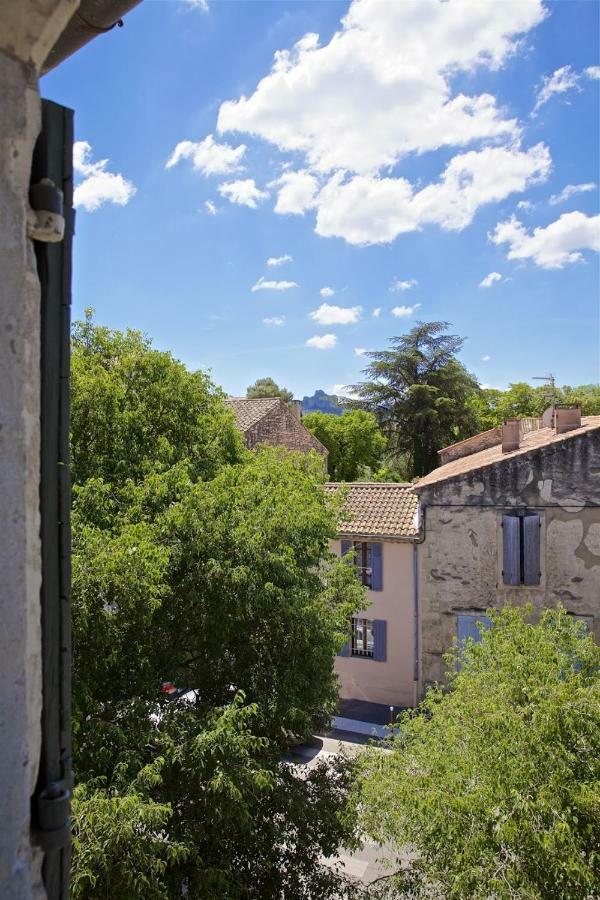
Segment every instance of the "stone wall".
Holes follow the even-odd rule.
[[[327,457],[327,450],[305,427],[288,407],[282,402],[255,425],[244,434],[246,446],[251,449],[261,443],[284,447],[291,450],[306,452],[314,449],[322,456]]]
[[[456,612],[483,611],[489,607],[500,607],[509,602],[519,604],[531,602],[537,610],[560,603],[572,614],[592,617],[596,638],[600,641],[600,434],[599,430],[570,438],[479,471],[419,489],[425,525],[425,541],[419,551],[421,614],[421,684],[443,679],[445,665],[441,656],[451,645],[456,633]],[[519,507],[539,513],[541,520],[541,585],[505,586],[502,580],[502,514]]]
[[[41,855],[30,843],[30,804],[37,777],[40,747],[41,682],[40,607],[41,560],[39,531],[40,395],[40,295],[33,248],[26,235],[30,170],[34,143],[40,128],[40,103],[37,74],[49,50],[78,5],[72,0],[22,0],[0,4],[0,219],[3,228],[0,246],[0,481],[0,519],[4,529],[0,545],[0,602],[2,627],[0,631],[0,782],[3,788],[0,809],[0,898],[31,900],[45,896],[40,877]]]

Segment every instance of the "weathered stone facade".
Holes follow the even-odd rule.
[[[246,448],[251,449],[261,444],[266,444],[302,452],[314,450],[326,460],[328,450],[308,430],[302,423],[298,416],[280,399],[232,399],[228,401],[235,414],[237,426],[243,433]]]
[[[0,897],[15,900],[37,900],[45,895],[41,879],[42,852],[32,844],[30,832],[30,807],[37,776],[40,753],[42,700],[40,600],[41,560],[39,497],[40,448],[40,289],[32,243],[27,238],[29,184],[33,149],[42,120],[37,76],[47,54],[78,5],[77,0],[22,0],[0,4],[0,219],[3,228],[0,249],[0,515],[4,528],[0,549],[0,602],[2,627],[0,631],[0,747],[0,780],[3,786],[0,807]]]
[[[596,637],[600,641],[600,427],[583,433],[573,434],[528,452],[502,458],[493,464],[415,487],[421,500],[426,538],[419,551],[421,676],[421,687],[432,681],[443,680],[445,664],[441,655],[450,647],[456,634],[456,613],[480,612],[509,603],[532,603],[536,610],[561,604],[572,614],[588,617]],[[502,574],[502,514],[521,508],[540,515],[540,559],[541,579],[539,585],[504,585]]]

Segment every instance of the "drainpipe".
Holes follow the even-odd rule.
[[[414,661],[413,684],[413,706],[417,706],[418,702],[418,694],[419,672],[420,665],[419,656],[419,580],[418,557],[418,545],[416,541],[413,545],[413,592],[414,614]]]

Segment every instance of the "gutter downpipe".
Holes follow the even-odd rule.
[[[413,682],[413,706],[417,707],[419,699],[420,655],[420,608],[419,585],[418,545],[423,543],[425,539],[425,523],[424,508],[419,500],[418,512],[419,518],[419,537],[414,540],[413,545],[413,609],[414,631],[414,644],[413,655],[414,659]]]

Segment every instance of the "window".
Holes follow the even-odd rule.
[[[354,563],[358,577],[369,590],[382,591],[382,544],[375,542],[354,541],[342,540],[342,557],[354,550]]]
[[[502,575],[504,584],[511,585],[536,585],[540,583],[541,577],[540,552],[540,533],[541,525],[540,516],[536,514],[517,513],[512,515],[503,515],[502,519],[503,539],[503,562]]]
[[[373,657],[374,646],[373,627],[373,621],[361,618],[353,618],[352,623],[352,644],[351,651],[353,656],[360,656]]]
[[[387,661],[387,621],[376,619],[372,620],[361,617],[353,617],[350,623],[350,638],[338,655],[346,657],[350,656],[371,659],[382,662]]]
[[[459,614],[457,617],[457,642],[461,650],[469,639],[476,643],[482,642],[482,632],[479,626],[481,625],[483,629],[487,629],[491,627],[491,621],[488,616],[481,614]],[[460,657],[456,666],[460,670],[461,666]]]

